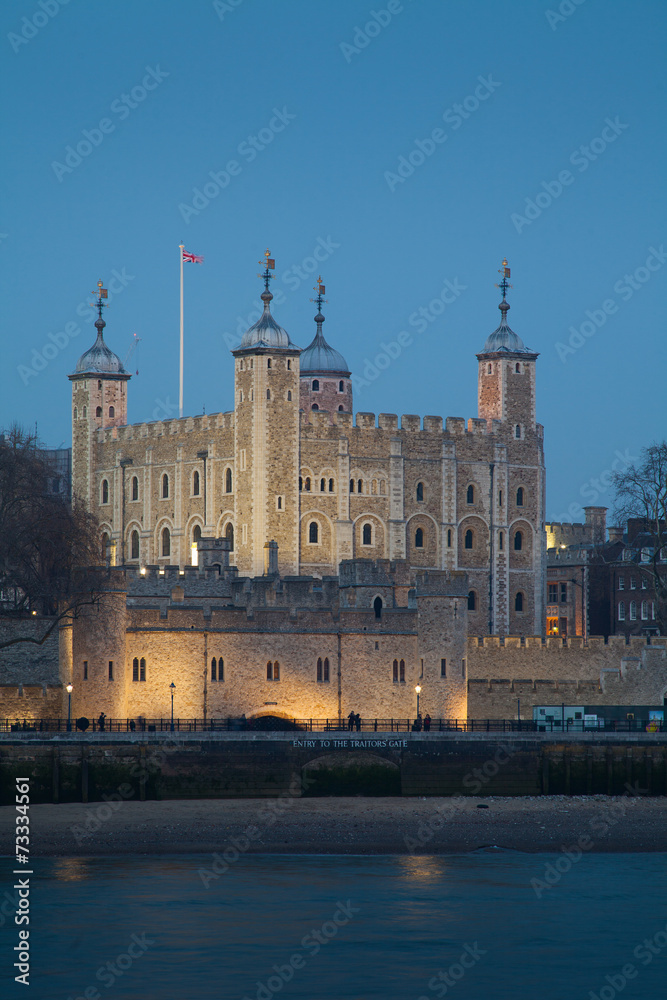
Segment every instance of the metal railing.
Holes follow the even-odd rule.
[[[119,733],[194,732],[288,731],[366,733],[447,732],[478,733],[488,732],[511,733],[544,733],[661,732],[667,731],[667,723],[657,720],[628,719],[620,720],[605,720],[603,724],[587,723],[581,720],[561,722],[557,720],[536,721],[509,719],[432,719],[428,725],[419,720],[406,718],[398,719],[365,718],[350,726],[348,719],[296,719],[227,717],[223,718],[201,719],[161,718],[120,719],[104,718],[102,726],[99,720],[92,719],[84,730],[76,726],[78,721],[56,718],[32,720],[20,719],[0,719],[0,733]]]

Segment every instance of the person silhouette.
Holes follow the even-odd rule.
[[[99,717],[98,720],[98,726],[100,731],[103,732],[105,729],[105,717],[106,719],[105,713],[101,712]]]
[[[349,731],[352,731],[354,727],[356,719],[355,713],[351,710],[348,717],[348,727]]]

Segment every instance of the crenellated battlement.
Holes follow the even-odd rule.
[[[194,432],[209,432],[215,430],[234,430],[234,411],[226,411],[214,414],[207,414],[132,424],[119,427],[101,428],[96,431],[98,443],[137,441],[143,439],[154,439],[172,435],[188,434]]]
[[[497,650],[501,649],[524,650],[546,649],[551,650],[577,650],[611,648],[621,651],[632,650],[639,651],[643,649],[667,646],[667,638],[644,636],[611,635],[607,637],[593,636],[586,639],[582,637],[539,637],[495,636],[468,637],[469,649],[480,649]]]

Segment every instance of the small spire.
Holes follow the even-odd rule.
[[[269,304],[273,297],[269,289],[269,285],[274,276],[271,271],[275,270],[275,261],[271,256],[268,247],[264,255],[265,261],[259,260],[260,266],[264,266],[264,271],[257,276],[264,280],[264,291],[261,296],[265,304],[265,309],[268,309]]]
[[[314,318],[317,324],[318,333],[321,333],[321,327],[325,319],[322,313],[322,305],[329,301],[325,299],[324,300],[325,286],[320,275],[317,280],[317,284],[312,288],[318,293],[316,298],[309,301],[317,303],[318,310],[317,314]]]
[[[103,287],[103,283],[100,279],[97,284],[98,285],[97,292],[93,291],[92,294],[97,296],[97,301],[90,305],[98,310],[98,319],[95,323],[95,325],[98,330],[98,335],[102,336],[102,331],[106,325],[102,318],[102,309],[108,307],[108,302],[102,301],[108,299],[108,290]]]
[[[508,282],[511,275],[511,271],[506,256],[502,262],[501,269],[497,272],[502,275],[501,283],[497,283],[495,287],[499,288],[502,292],[502,300],[498,307],[501,311],[502,315],[502,321],[505,322],[507,313],[510,307],[506,300],[506,294],[508,289],[514,287]]]

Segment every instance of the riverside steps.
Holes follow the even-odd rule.
[[[248,732],[54,733],[8,733],[0,736],[0,805],[13,802],[15,778],[29,776],[32,803],[228,798],[342,796],[490,796],[607,795],[662,796],[667,795],[667,734],[661,732],[613,733],[590,732],[578,733],[349,732],[342,730],[335,732]]]

